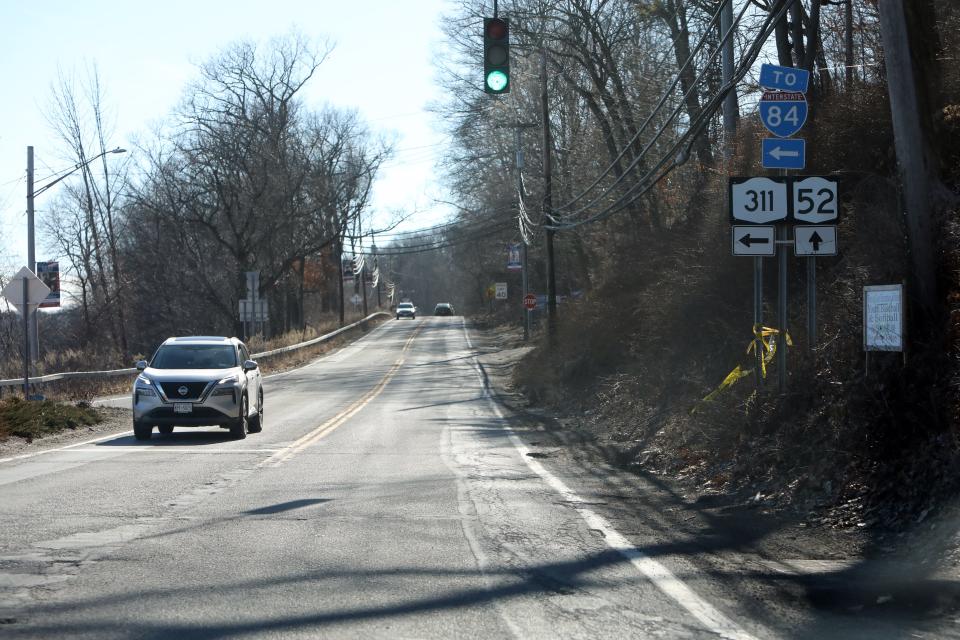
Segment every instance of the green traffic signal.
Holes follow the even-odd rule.
[[[491,94],[500,94],[509,92],[510,77],[509,64],[509,25],[505,19],[497,18],[484,18],[484,92]]]
[[[502,93],[508,84],[508,77],[503,71],[495,70],[487,74],[486,79],[486,88],[491,92],[498,93]]]

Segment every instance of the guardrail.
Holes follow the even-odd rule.
[[[380,315],[391,317],[389,313],[381,311],[369,315],[358,321],[340,328],[332,332],[304,342],[258,353],[252,354],[252,359],[260,359],[294,351],[328,341],[345,332],[355,328]],[[35,385],[64,380],[83,378],[102,378],[136,374],[137,368],[122,369],[99,371],[69,372],[50,374],[29,379],[30,385]],[[0,380],[0,387],[23,386],[23,377],[13,379]]]

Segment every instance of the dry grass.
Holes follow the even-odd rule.
[[[99,423],[101,418],[97,411],[89,407],[61,403],[47,400],[43,401],[27,402],[16,396],[0,401],[0,442],[12,436],[24,438],[29,441],[33,439],[68,429],[74,429]]]

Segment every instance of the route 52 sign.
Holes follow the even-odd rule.
[[[760,117],[763,124],[773,135],[780,137],[790,137],[799,131],[805,123],[808,113],[808,106],[804,94],[797,92],[781,92],[765,91],[758,105]]]
[[[811,177],[797,177],[793,179],[792,190],[792,205],[793,219],[812,224],[821,224],[836,221],[839,213],[837,181],[812,175]]]

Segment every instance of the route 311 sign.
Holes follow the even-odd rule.
[[[767,224],[786,220],[789,212],[788,187],[786,178],[778,177],[754,177],[745,179],[731,178],[729,183],[730,199],[730,214],[733,223]]]

